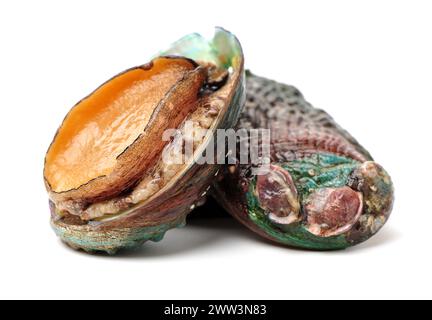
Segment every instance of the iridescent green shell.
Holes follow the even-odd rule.
[[[365,241],[377,233],[387,221],[392,209],[393,201],[393,185],[388,174],[353,137],[339,126],[326,112],[312,107],[296,88],[263,78],[248,74],[246,106],[238,125],[238,129],[253,129],[262,128],[271,130],[271,162],[270,171],[265,175],[259,176],[253,173],[254,164],[238,164],[225,169],[222,180],[214,185],[215,198],[236,218],[253,231],[265,238],[289,246],[308,249],[323,250],[343,249]]]

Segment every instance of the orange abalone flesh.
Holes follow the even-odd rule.
[[[161,55],[145,65],[130,69],[112,78],[74,106],[65,118],[47,152],[44,171],[45,184],[49,194],[52,216],[52,226],[61,239],[71,246],[89,251],[104,251],[113,253],[122,248],[134,247],[147,240],[159,241],[168,229],[184,224],[186,215],[201,201],[219,167],[213,164],[198,165],[192,161],[180,163],[172,163],[164,161],[162,154],[179,152],[185,139],[181,134],[169,139],[163,139],[165,131],[174,129],[179,133],[183,133],[187,122],[193,122],[194,128],[210,132],[205,136],[193,135],[194,159],[205,148],[218,128],[229,128],[234,125],[244,100],[244,80],[243,57],[240,45],[233,35],[221,29],[216,29],[215,42],[207,40],[198,35],[189,36],[176,43],[168,52],[169,56]],[[197,60],[197,52],[192,50],[193,42],[206,42],[209,51],[204,50]]]

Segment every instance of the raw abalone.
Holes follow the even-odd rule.
[[[88,251],[103,251],[114,254],[118,249],[135,247],[147,240],[159,241],[167,230],[184,224],[186,216],[204,197],[220,166],[212,164],[198,165],[196,160],[201,156],[218,128],[230,128],[236,123],[245,98],[243,56],[241,47],[237,39],[227,31],[217,28],[213,37],[209,40],[197,34],[186,36],[158,55],[149,63],[126,71],[112,78],[73,107],[60,127],[47,153],[44,171],[45,184],[49,194],[51,211],[51,223],[58,236],[70,246]],[[183,154],[186,142],[194,147],[188,157]],[[186,132],[188,126],[192,125],[192,134]]]

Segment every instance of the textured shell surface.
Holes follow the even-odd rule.
[[[294,87],[249,74],[247,78],[247,103],[237,127],[243,129],[270,129],[271,137],[270,144],[271,164],[269,173],[258,176],[252,172],[254,165],[238,164],[223,171],[223,180],[215,184],[215,197],[234,217],[258,234],[273,241],[290,246],[309,249],[324,250],[342,249],[363,242],[378,232],[387,220],[391,212],[393,203],[393,186],[389,175],[353,137],[336,123],[325,111],[315,108],[305,100],[302,94]]]

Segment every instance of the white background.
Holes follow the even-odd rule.
[[[432,298],[431,230],[432,226],[431,156],[432,64],[432,6],[430,1],[234,1],[68,1],[18,1],[0,1],[0,125],[1,153],[0,200],[0,298],[174,298],[179,299],[230,298],[282,299],[295,298]],[[146,62],[151,55],[187,33],[209,29],[218,24],[235,33],[243,44],[248,67],[258,74],[297,86],[310,102],[330,113],[361,142],[392,175],[398,193],[393,216],[382,232],[366,243],[346,251],[322,253],[294,250],[272,245],[255,237],[231,219],[194,220],[186,229],[170,231],[163,243],[148,243],[138,252],[117,257],[90,256],[72,251],[60,243],[50,229],[47,198],[42,181],[43,157],[56,129],[71,106],[107,79],[123,70]]]

